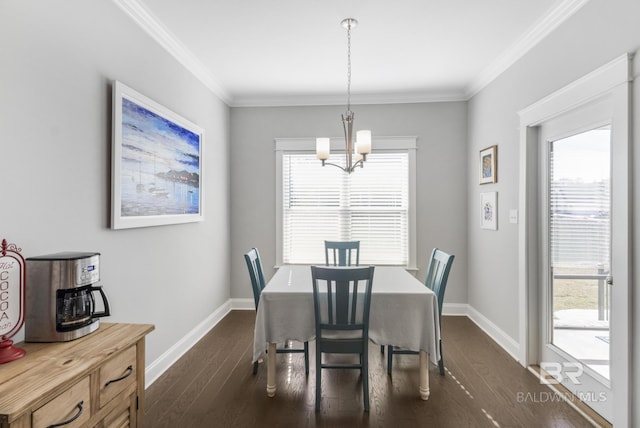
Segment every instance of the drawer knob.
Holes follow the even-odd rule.
[[[76,406],[78,410],[77,412],[74,416],[67,420],[60,423],[50,425],[46,428],[54,428],[63,426],[71,423],[77,419],[82,415],[83,411],[83,401],[80,401]]]
[[[104,384],[105,388],[111,384],[111,383],[115,383],[123,380],[130,376],[133,372],[133,366],[131,365],[129,365],[126,370],[126,373],[122,376],[118,378],[111,380],[110,380]]]

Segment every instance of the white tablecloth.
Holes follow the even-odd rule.
[[[379,345],[392,345],[413,350],[424,350],[429,354],[432,362],[436,365],[440,357],[438,344],[440,337],[439,321],[436,296],[431,290],[401,267],[375,266],[370,314],[370,339]],[[297,265],[287,265],[280,268],[262,292],[256,318],[254,341],[254,362],[264,353],[268,343],[280,343],[290,339],[302,342],[315,340],[315,328],[311,272],[309,266]]]

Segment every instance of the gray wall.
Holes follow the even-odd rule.
[[[437,246],[456,255],[445,298],[446,303],[467,303],[466,214],[467,210],[466,119],[466,102],[383,105],[354,105],[355,129],[371,129],[374,136],[417,136],[417,248],[418,278],[424,279],[426,266],[432,248]],[[275,137],[291,137],[339,136],[342,132],[341,114],[345,108],[340,106],[311,107],[231,108],[231,210],[232,214],[231,227],[232,238],[231,247],[231,296],[238,298],[248,298],[252,296],[247,270],[242,254],[255,246],[260,250],[267,279],[274,274],[276,244],[275,227]]]
[[[260,248],[270,278],[275,260],[275,168],[274,137],[338,136],[341,132],[340,115],[344,107],[228,108],[111,2],[0,0],[0,172],[3,185],[0,206],[0,237],[21,246],[25,257],[65,250],[96,251],[102,252],[102,282],[112,299],[113,321],[154,323],[157,330],[148,337],[147,363],[155,360],[232,297],[252,297],[242,254],[254,245]],[[618,56],[640,48],[640,2],[635,0],[592,1],[468,103],[440,103],[354,106],[357,128],[370,128],[378,136],[413,135],[418,136],[418,277],[423,277],[430,248],[437,245],[457,255],[446,298],[447,303],[468,303],[516,341],[518,337],[517,280],[518,226],[508,223],[508,209],[518,207],[518,111]],[[118,79],[205,129],[205,222],[117,231],[109,230],[111,115],[111,82]],[[499,144],[499,182],[493,186],[477,185],[477,151],[493,144]],[[481,190],[499,191],[499,231],[480,230],[477,209]],[[634,328],[634,385],[640,385],[640,331]],[[640,266],[640,228],[634,228],[634,266]],[[634,213],[640,212],[640,187],[634,176]],[[632,112],[635,129],[640,125],[640,109],[635,101]],[[633,293],[633,312],[640,311],[640,293]],[[632,164],[640,167],[640,151],[634,150]],[[640,416],[635,415],[635,425],[640,426]],[[637,84],[633,96],[639,100]],[[640,70],[638,57],[634,69]]]
[[[156,329],[147,339],[147,364],[151,363],[229,299],[229,203],[228,134],[229,109],[110,1],[67,0],[63,2],[30,0],[2,1],[0,15],[0,168],[2,187],[0,207],[0,237],[19,245],[25,257],[67,250],[101,252],[101,280],[111,300],[113,313],[108,322],[155,323]],[[124,230],[110,230],[111,81],[116,78],[205,129],[204,154],[205,222]]]
[[[478,186],[476,176],[470,175],[468,182],[468,252],[469,304],[517,341],[518,337],[518,243],[517,226],[508,222],[509,209],[518,207],[519,123],[518,111],[537,101],[627,52],[635,52],[640,46],[640,3],[636,0],[618,0],[614,1],[591,1],[513,66],[469,102],[468,122],[469,144],[467,156],[469,171],[476,171],[478,151],[491,144],[499,144],[499,183],[489,186]],[[499,191],[499,231],[491,232],[479,229],[477,218],[478,194],[486,188]],[[637,321],[633,319],[634,375],[635,394],[640,393],[640,331]],[[633,93],[632,120],[634,129],[640,129],[640,91],[636,82]],[[640,206],[640,189],[637,173],[633,179],[634,187],[632,197],[634,204],[633,224],[637,225]],[[633,149],[632,170],[640,168],[639,137],[636,131],[632,145]],[[634,230],[634,253],[633,266],[640,266],[640,253],[637,246],[640,236],[640,227]],[[633,291],[633,313],[640,313],[640,293]],[[634,66],[637,79],[640,62],[636,55]],[[633,426],[640,426],[640,415],[636,412]],[[508,304],[497,304],[497,295],[500,302],[513,302]],[[638,283],[635,279],[632,288]]]

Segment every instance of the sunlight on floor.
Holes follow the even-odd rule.
[[[449,369],[445,367],[445,370],[449,377],[454,380],[457,384],[467,395],[470,399],[474,399],[473,395],[469,392],[467,388],[461,383]],[[494,426],[499,427],[500,427],[499,423],[493,418],[491,414],[488,413],[485,409],[481,409],[481,410],[485,416],[489,419]]]

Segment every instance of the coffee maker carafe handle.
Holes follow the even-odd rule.
[[[92,314],[92,318],[97,318],[101,317],[110,316],[110,308],[107,296],[103,290],[102,286],[93,286],[89,287],[91,299],[93,306]],[[95,302],[93,296],[93,291],[98,291],[102,298],[104,310],[100,312],[95,312]]]

